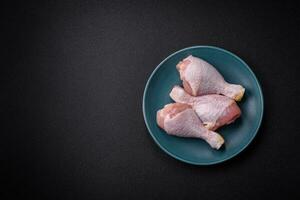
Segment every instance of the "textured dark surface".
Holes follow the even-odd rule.
[[[299,5],[288,3],[262,3],[252,4],[191,1],[184,1],[180,3],[146,2],[119,3],[112,1],[60,1],[49,3],[23,1],[23,4],[4,6],[4,12],[1,12],[4,54],[5,63],[1,67],[2,92],[1,99],[2,106],[1,113],[4,117],[1,135],[1,158],[5,186],[0,193],[8,199],[17,196],[21,199],[93,199],[114,198],[177,199],[267,199],[271,197],[281,197],[285,199],[294,194],[298,195],[300,154],[298,142],[300,141],[299,124],[299,67]],[[248,63],[261,83],[265,99],[265,113],[262,126],[253,143],[241,154],[235,158],[220,165],[205,167],[198,167],[182,163],[168,156],[155,145],[148,133],[144,124],[142,112],[142,95],[147,78],[159,62],[174,51],[192,45],[214,45],[224,48],[237,54]]]

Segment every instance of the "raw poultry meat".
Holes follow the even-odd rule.
[[[161,110],[157,111],[157,124],[169,134],[182,137],[189,137],[200,138],[206,141],[212,148],[219,149],[224,142],[224,140],[221,135],[208,129],[203,126],[202,122],[195,112],[190,106],[186,104],[176,103],[172,103],[164,106]]]
[[[214,94],[195,97],[188,94],[182,87],[178,86],[174,86],[169,96],[176,102],[190,105],[195,111],[199,117],[202,121],[204,126],[211,130],[215,130],[223,125],[232,123],[236,119],[241,115],[241,111],[235,101],[228,97],[220,95]]]
[[[198,58],[191,55],[179,62],[176,67],[180,74],[180,78],[183,82],[184,89],[190,94],[194,96],[197,96],[209,94],[222,94],[231,98],[237,101],[241,100],[244,94],[245,90],[241,85],[231,84],[227,83],[222,76],[212,65],[205,61],[199,58]]]

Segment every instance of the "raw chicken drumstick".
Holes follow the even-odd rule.
[[[212,65],[201,59],[191,55],[179,62],[176,67],[180,74],[180,78],[183,82],[184,89],[190,94],[194,96],[197,96],[209,94],[222,94],[231,98],[237,101],[241,100],[244,94],[245,90],[241,85],[231,84],[227,83],[222,76]]]
[[[220,95],[214,94],[195,97],[188,94],[184,89],[179,86],[174,86],[169,96],[176,102],[190,105],[195,111],[203,123],[204,126],[210,130],[215,130],[223,125],[232,123],[236,119],[241,115],[241,111],[235,101],[228,97]]]
[[[224,139],[218,133],[211,131],[204,127],[201,121],[195,112],[190,106],[186,104],[176,103],[166,104],[162,109],[157,112],[157,124],[169,134],[182,137],[191,137],[204,139],[212,148],[219,149],[222,145],[224,143]]]

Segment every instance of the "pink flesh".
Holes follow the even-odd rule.
[[[164,128],[164,121],[166,117],[167,116],[171,117],[171,118],[178,113],[192,107],[186,104],[176,103],[177,104],[173,103],[175,104],[169,104],[165,105],[163,109],[159,110],[157,113],[157,124],[162,128]]]
[[[233,122],[241,115],[241,111],[239,107],[238,107],[236,103],[231,104],[229,107],[227,107],[223,113],[223,115],[218,119],[219,127],[223,125],[232,123]]]
[[[168,134],[177,136],[182,137],[192,137],[199,138],[203,139],[209,143],[211,147],[218,149],[221,147],[225,140],[217,133],[209,130],[205,128],[195,112],[187,105],[178,103],[174,103],[167,105],[162,109],[157,112],[157,122],[159,126],[165,130]]]
[[[241,115],[241,111],[235,101],[225,96],[219,95],[214,94],[195,97],[190,95],[182,88],[178,86],[174,86],[169,96],[176,102],[180,103],[184,103],[192,106],[195,111],[204,124],[211,130],[215,130],[223,125],[232,123],[233,121]]]
[[[184,72],[186,68],[191,62],[188,60],[182,60],[184,61],[180,61],[177,65],[176,67],[177,69],[180,73],[180,77],[183,82],[183,85],[186,91],[190,94],[192,94],[192,89],[188,81],[186,81],[184,76]]]
[[[182,61],[178,62],[177,68],[180,74],[180,77],[183,82],[184,89],[190,94],[194,96],[197,96],[209,94],[222,94],[231,98],[238,100],[242,97],[244,92],[244,88],[239,85],[231,84],[227,83],[219,72],[211,65],[205,61],[199,58],[190,55]]]

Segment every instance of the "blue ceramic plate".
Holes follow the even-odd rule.
[[[145,87],[143,99],[143,112],[146,125],[152,137],[159,147],[168,154],[177,159],[184,162],[197,165],[209,165],[219,163],[227,160],[235,156],[248,146],[255,136],[260,126],[263,115],[263,97],[260,85],[254,74],[245,62],[232,53],[223,49],[211,46],[195,46],[180,50],[169,56],[158,65],[151,75]],[[244,86],[246,90],[243,98],[239,105],[242,111],[242,116],[232,124],[217,130],[225,139],[225,147],[220,150],[214,150],[204,141],[200,139],[186,138],[182,138],[168,135],[156,125],[156,112],[166,104],[173,102],[170,98],[169,94],[174,85],[182,85],[176,68],[176,64],[188,55],[192,55],[204,59],[215,67],[223,76],[227,82],[231,83],[240,84]]]

